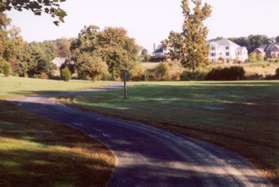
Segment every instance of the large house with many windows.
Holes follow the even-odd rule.
[[[209,54],[209,58],[213,63],[218,62],[246,62],[244,61],[248,60],[248,51],[246,47],[242,47],[231,41],[230,40],[221,38],[222,39],[218,39],[210,40],[209,43],[210,50]]]
[[[230,40],[221,38],[222,39],[216,39],[208,41],[210,50],[209,54],[209,58],[212,63],[221,62],[244,62],[249,59],[248,58],[248,51],[246,47],[242,47],[231,41]],[[155,61],[164,61],[168,56],[168,50],[164,45],[160,45],[156,48],[154,48],[154,51],[152,55],[152,59]]]

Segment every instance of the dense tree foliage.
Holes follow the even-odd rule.
[[[66,16],[66,12],[62,9],[61,10],[60,5],[61,3],[67,1],[65,0],[6,0],[2,1],[2,0],[0,2],[0,12],[8,11],[13,9],[19,11],[27,10],[32,12],[36,15],[40,15],[43,13],[49,14],[51,17],[55,18],[55,19],[54,23],[58,26],[59,22],[64,22],[64,17]]]
[[[11,21],[2,13],[0,16],[1,23],[0,28],[0,58],[4,61],[8,63],[11,68],[11,72],[15,75],[22,76],[28,76],[32,77],[41,75],[43,73],[49,76],[54,67],[51,62],[57,55],[55,46],[50,42],[38,42],[28,43],[24,41],[20,34],[20,29],[16,27],[8,27]]]
[[[139,58],[141,62],[146,62],[150,61],[151,57],[149,54],[147,49],[143,48],[142,48],[140,52],[140,57]]]
[[[256,48],[267,45],[273,42],[273,39],[270,38],[264,35],[251,35],[247,37],[231,38],[229,39],[231,40],[238,44],[238,45],[247,47],[249,53],[253,52]]]
[[[49,77],[55,68],[55,65],[52,63],[51,62],[55,57],[56,56],[55,49],[49,42],[44,43],[36,43],[34,42],[29,44],[29,50],[30,58],[28,64],[28,75],[31,77],[33,77],[37,75],[43,74],[43,73],[48,75]]]
[[[184,38],[182,34],[180,33],[174,32],[170,32],[169,36],[168,37],[163,43],[169,50],[169,57],[173,60],[178,60],[182,59],[183,55],[182,56],[182,51],[181,51],[183,46]]]
[[[100,80],[106,78],[107,75],[108,77],[108,67],[107,65],[100,57],[88,54],[89,53],[85,53],[78,56],[77,61],[77,67],[79,78],[83,79]]]
[[[56,50],[56,54],[57,56],[65,58],[69,58],[71,56],[71,52],[70,50],[72,39],[61,38],[63,39],[58,39],[54,41],[52,41],[53,44]]]
[[[59,39],[51,41],[35,42],[28,43],[24,41],[20,35],[20,29],[13,27],[7,27],[11,21],[4,14],[0,14],[0,37],[0,58],[5,63],[1,63],[2,67],[6,63],[8,63],[14,75],[44,78],[52,77],[57,72],[57,68],[52,62],[56,57],[60,57],[65,60],[65,62],[60,69],[60,73],[64,72],[61,70],[68,69],[72,75],[73,74],[78,73],[79,78],[97,80],[106,78],[107,79],[121,79],[121,70],[128,70],[138,76],[135,67],[136,63],[139,59],[139,49],[134,40],[127,35],[127,31],[121,28],[107,28],[101,31],[98,27],[93,26],[85,27],[80,33],[77,39]],[[0,71],[3,73],[3,67]],[[72,63],[74,60],[75,64]]]
[[[101,31],[98,27],[94,26],[88,26],[83,29],[80,33],[77,39],[72,42],[71,49],[74,61],[77,61],[79,56],[82,54],[88,54],[92,57],[100,57],[102,61],[106,63],[108,67],[109,72],[112,78],[116,80],[121,78],[121,70],[130,70],[139,58],[139,48],[136,44],[134,39],[127,36],[127,31],[122,28],[115,28],[109,27]]]

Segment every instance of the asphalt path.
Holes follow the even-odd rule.
[[[108,117],[92,112],[84,111],[57,103],[55,100],[49,99],[53,96],[62,96],[63,93],[56,94],[52,93],[19,99],[13,101],[19,106],[27,110],[42,116],[62,123],[85,133],[89,136],[99,140],[109,147],[116,156],[117,164],[115,171],[107,186],[124,187],[131,187],[135,186],[150,187],[180,186],[191,187],[226,187],[249,186],[272,186],[248,160],[235,153],[214,145],[187,137],[174,134],[140,123],[127,121]],[[96,90],[88,90],[85,92],[105,91],[104,90]],[[82,94],[82,92],[66,94],[73,95]]]

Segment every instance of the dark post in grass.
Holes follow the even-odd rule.
[[[124,88],[124,99],[127,99],[128,97],[127,82],[129,78],[129,72],[127,70],[123,70],[123,74]]]

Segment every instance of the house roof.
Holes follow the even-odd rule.
[[[239,47],[240,47],[240,46],[233,42],[227,39],[213,39],[215,40],[210,40],[209,43],[212,44],[218,45],[221,46],[235,46],[236,48]]]
[[[256,52],[265,53],[265,52],[264,48],[256,48],[254,51]]]
[[[265,50],[269,52],[269,51],[278,50],[279,50],[279,43],[275,43],[268,45]]]

